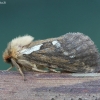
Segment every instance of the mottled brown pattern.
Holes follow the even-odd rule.
[[[25,54],[23,55],[24,59],[28,61],[33,64],[34,62],[38,68],[38,66],[46,67],[50,69],[55,69],[59,68],[61,72],[69,71],[72,72],[94,72],[98,70],[99,66],[99,54],[92,40],[88,37],[84,35],[79,33],[77,34],[73,34],[69,33],[71,34],[67,34],[63,36],[61,37],[63,38],[56,38],[51,41],[51,40],[47,42],[42,42],[43,46],[40,49],[40,50],[27,55],[28,54]],[[61,44],[61,47],[58,48],[54,45],[52,45],[52,41],[53,41],[56,40]],[[64,55],[64,52],[68,52],[68,55]],[[50,70],[47,71],[50,72]]]

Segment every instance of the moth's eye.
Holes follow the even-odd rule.
[[[9,58],[7,58],[6,61],[7,63],[11,63],[11,57]]]

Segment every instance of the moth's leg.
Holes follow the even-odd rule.
[[[39,72],[49,72],[47,70],[43,70],[38,68],[36,65],[37,64],[32,64],[28,61],[24,60],[18,60],[19,63],[25,66],[27,65],[27,68],[28,66],[31,70]],[[41,65],[40,64],[40,66],[41,66]]]
[[[56,73],[60,73],[61,72],[54,69],[48,69],[51,71]]]
[[[49,69],[51,72],[60,73],[60,71],[55,70],[59,67],[56,65],[50,65]]]
[[[5,71],[9,71],[14,67],[12,63],[11,62],[11,66]]]
[[[49,71],[38,69],[35,63],[32,68],[33,71],[43,72],[47,72]]]
[[[10,71],[13,67],[12,65],[11,67],[10,67],[5,71]]]
[[[21,68],[16,62],[14,59],[11,59],[11,60],[13,64],[18,70],[22,76],[25,81],[25,79],[24,74]]]

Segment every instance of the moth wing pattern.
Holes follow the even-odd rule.
[[[41,42],[37,41],[34,41],[29,45],[33,46],[37,44],[38,45],[42,44],[39,49],[39,50],[31,52],[32,53],[27,54],[23,53],[24,54],[17,59],[17,63],[24,67],[21,68],[27,70],[31,70],[35,68],[39,70],[36,71],[51,72],[73,72],[77,73],[77,72],[81,73],[88,72],[94,72],[98,71],[100,65],[99,64],[99,60],[100,56],[98,51],[93,41],[87,36],[81,33],[68,33],[62,36],[61,37],[48,39]]]

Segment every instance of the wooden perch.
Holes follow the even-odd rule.
[[[82,74],[69,74],[65,73],[61,74],[57,73],[33,73],[31,72],[25,73],[25,78],[28,80],[24,81],[22,77],[19,73],[20,72],[10,71],[11,72],[4,71],[0,71],[0,100],[100,100],[100,73]]]

